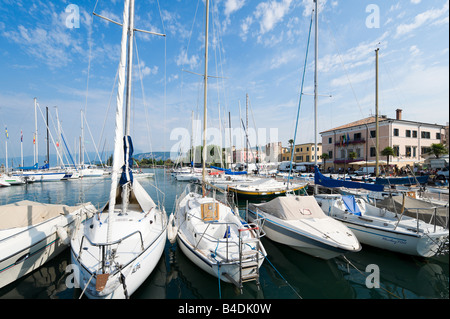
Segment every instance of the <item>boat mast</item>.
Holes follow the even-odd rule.
[[[376,177],[380,176],[379,175],[379,150],[378,152],[379,146],[379,128],[378,107],[378,57],[379,49],[378,47],[375,51],[376,57],[376,79],[375,92],[375,114],[376,120],[375,118],[376,126],[376,164],[375,169]]]
[[[207,122],[207,92],[208,70],[208,40],[209,18],[209,0],[206,0],[206,16],[205,39],[205,63],[204,86],[204,107],[203,130],[203,149],[202,156],[203,160],[202,165],[202,182],[203,196],[205,196],[204,188],[204,184],[206,181],[206,156],[207,152],[206,147]]]
[[[35,127],[34,146],[34,164],[37,164],[38,162],[38,138],[37,119],[37,98],[34,98],[34,102],[35,118]]]
[[[124,133],[125,153],[125,164],[123,173],[125,173],[127,182],[122,186],[122,213],[126,213],[128,207],[129,197],[129,191],[131,187],[131,180],[129,172],[130,168],[130,131],[131,103],[132,70],[133,56],[134,32],[134,0],[130,0],[129,16],[128,37],[127,67],[126,99],[125,116],[125,129]]]
[[[113,167],[111,175],[111,185],[109,198],[108,219],[107,242],[111,242],[112,236],[113,216],[115,207],[117,186],[118,184],[118,176],[123,164],[123,106],[123,98],[125,86],[125,75],[126,67],[128,26],[129,22],[130,4],[130,0],[125,0],[124,4],[122,36],[121,43],[121,50],[118,77],[118,87],[116,105],[115,132],[114,141]]]
[[[314,162],[316,168],[318,164],[317,159],[317,140],[318,120],[317,116],[318,100],[318,29],[318,0],[314,0],[315,4],[315,56],[314,87],[314,143],[315,147],[314,154]],[[314,187],[314,194],[318,194],[318,189],[316,184]]]

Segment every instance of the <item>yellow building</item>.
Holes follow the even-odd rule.
[[[315,162],[315,147],[314,143],[307,143],[295,145],[294,150],[294,156],[293,161],[297,163],[304,162]],[[291,153],[290,148],[283,148],[282,161],[291,161]],[[322,149],[322,145],[320,142],[317,146],[317,156],[318,156],[317,160],[319,163]]]

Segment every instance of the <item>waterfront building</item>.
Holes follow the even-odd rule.
[[[379,116],[379,160],[386,160],[386,157],[381,155],[381,151],[388,146],[394,148],[395,156],[391,156],[389,161],[391,165],[395,165],[399,168],[416,163],[423,162],[428,155],[431,149],[431,144],[446,143],[446,127],[441,125],[405,120],[402,119],[402,109],[396,109],[396,118],[389,118],[385,115]],[[326,162],[328,167],[332,167],[336,170],[340,168],[347,167],[353,163],[362,161],[371,162],[376,160],[376,120],[374,115],[366,118],[350,123],[325,131],[321,132],[323,149],[322,153],[327,153],[329,158]]]

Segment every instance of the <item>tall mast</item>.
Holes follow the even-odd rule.
[[[125,86],[125,81],[127,50],[127,42],[130,6],[130,0],[125,0],[124,4],[122,33],[121,44],[121,50],[118,77],[118,87],[116,105],[115,132],[114,139],[114,148],[113,165],[111,177],[111,185],[109,199],[108,217],[107,242],[110,242],[112,238],[112,228],[113,224],[112,221],[115,207],[117,186],[118,186],[118,176],[123,164],[123,98]]]
[[[34,102],[35,118],[35,127],[34,146],[34,164],[38,163],[38,137],[37,118],[37,98],[34,98]]]
[[[314,143],[315,147],[314,152],[314,158],[315,168],[318,164],[317,159],[317,140],[318,120],[317,116],[318,96],[318,29],[318,0],[314,0],[315,4],[315,62],[314,85]],[[316,195],[317,193],[317,184],[314,188]]]
[[[50,169],[49,156],[49,128],[48,123],[49,125],[48,114],[48,107],[46,107],[46,118],[47,134],[47,161],[48,169]]]
[[[207,152],[206,147],[207,122],[207,92],[208,70],[208,40],[209,18],[209,0],[206,0],[206,16],[205,39],[205,63],[204,86],[204,107],[203,130],[203,149],[202,156],[203,160],[202,167],[202,181],[204,185],[206,178],[206,156]]]
[[[375,91],[376,89],[375,96],[375,114],[376,120],[375,118],[376,126],[376,164],[375,169],[376,177],[380,176],[379,175],[379,129],[378,108],[378,57],[379,49],[378,47],[375,51],[376,55],[376,80]]]

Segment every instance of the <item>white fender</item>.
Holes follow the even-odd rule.
[[[167,235],[168,233],[168,239],[171,244],[175,243],[177,234],[177,228],[174,224],[174,216],[172,213],[169,217],[168,228]]]
[[[63,245],[69,245],[70,241],[70,239],[65,228],[61,227],[58,226],[56,230],[58,236],[60,240]]]

